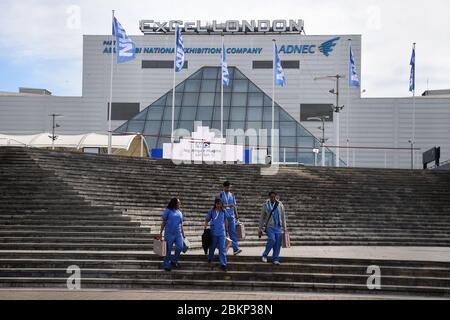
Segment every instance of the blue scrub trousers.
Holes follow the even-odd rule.
[[[226,237],[225,235],[215,236],[217,235],[212,235],[212,239],[208,255],[208,260],[211,261],[213,260],[215,251],[217,249],[219,249],[219,260],[221,265],[223,266],[227,266]]]
[[[267,230],[267,234],[268,238],[265,251],[264,250],[263,257],[267,258],[271,250],[273,250],[272,262],[279,261],[280,257],[280,253],[282,244],[282,232],[281,228],[277,228],[269,227]]]
[[[229,237],[232,241],[232,243],[233,251],[236,252],[239,250],[239,246],[237,237],[236,228],[235,218],[234,215],[231,217],[227,217],[228,221],[228,227]]]
[[[184,244],[183,237],[181,233],[178,233],[174,234],[165,234],[165,240],[167,243],[167,253],[165,257],[164,256],[164,261],[163,265],[164,269],[171,269],[171,262],[173,263],[177,263],[182,251]],[[172,250],[174,244],[175,246],[175,255],[172,255]]]

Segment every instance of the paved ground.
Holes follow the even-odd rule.
[[[339,258],[362,259],[400,260],[419,261],[437,261],[450,262],[450,248],[440,247],[366,247],[344,246],[318,246],[316,247],[308,246],[302,247],[294,247],[286,249],[282,249],[281,256],[290,257],[310,257]],[[242,255],[253,256],[260,256],[265,249],[262,247],[257,248],[243,248]],[[198,254],[203,253],[203,250],[192,250],[190,254]]]
[[[112,291],[90,290],[77,291],[49,290],[35,289],[37,290],[22,289],[18,290],[0,290],[0,300],[176,300],[180,301],[187,300],[231,300],[235,301],[246,300],[369,300],[413,299],[410,297],[378,296],[338,294],[296,293],[281,293],[251,292],[247,293],[237,292],[183,291]]]

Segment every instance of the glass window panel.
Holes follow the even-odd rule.
[[[127,128],[128,122],[125,123],[115,130],[113,131],[116,132],[126,132]]]
[[[258,107],[263,106],[263,94],[261,93],[249,93],[248,98],[248,106],[256,106]]]
[[[282,110],[280,110],[280,121],[295,121],[286,111]]]
[[[255,122],[257,121],[250,121],[248,122],[247,123],[247,129],[256,129],[258,133],[259,131],[257,130],[262,129],[262,125],[263,125],[261,121]]]
[[[313,135],[307,131],[302,125],[298,124],[297,125],[297,135],[300,136],[305,136],[309,137]]]
[[[230,80],[230,84],[227,86],[224,85],[223,90],[224,88],[224,92],[231,92],[233,85],[233,80]],[[216,82],[216,92],[220,93],[221,91],[221,83],[222,83],[221,79]]]
[[[145,109],[136,115],[132,120],[146,120],[147,115],[148,111],[148,109],[149,109],[151,108],[147,108]]]
[[[196,79],[201,80],[203,72],[203,69],[200,69],[200,70],[194,73],[193,75],[189,76],[189,79]]]
[[[148,108],[147,120],[161,120],[164,111],[164,107],[157,106],[153,106]]]
[[[177,86],[176,87],[176,92],[183,92],[185,87],[185,83],[184,81]]]
[[[280,153],[280,160],[284,162],[297,162],[297,153],[291,149],[284,149],[287,151],[281,150]]]
[[[192,120],[192,121],[195,120],[196,112],[197,107],[185,107],[181,108],[181,121]]]
[[[189,131],[192,132],[193,132],[193,130],[194,122],[192,121],[180,121],[178,125],[178,128],[184,129]]]
[[[211,129],[212,128],[219,130],[221,129],[221,122],[219,121],[212,121]],[[227,129],[228,127],[228,121],[224,121],[224,129]],[[223,133],[226,134],[226,132]]]
[[[203,79],[216,79],[218,78],[218,74],[219,68],[204,68],[203,75]]]
[[[166,107],[164,113],[163,121],[164,120],[172,120],[172,107]],[[180,113],[181,107],[175,107],[175,120],[177,120],[179,119],[179,115]]]
[[[312,137],[298,137],[299,145],[299,146],[304,147],[310,147],[311,149],[315,147],[315,139]]]
[[[261,107],[249,107],[248,110],[248,121],[262,121],[263,117],[263,108]]]
[[[264,107],[263,120],[266,121],[272,121],[272,108],[270,107]],[[279,121],[279,108],[275,108],[275,121]]]
[[[169,137],[165,137],[167,138],[160,138],[158,139],[158,143],[156,148],[159,149],[163,149],[163,144],[166,144],[171,142],[171,138]]]
[[[200,90],[201,81],[199,80],[186,80],[185,83],[185,88],[184,92],[199,92]]]
[[[159,135],[160,131],[161,121],[146,121],[144,132],[144,134],[155,135]]]
[[[246,78],[239,70],[235,69],[234,70],[234,79],[246,79]]]
[[[232,129],[241,129],[245,131],[245,122],[243,121],[230,121],[229,124],[229,128]]]
[[[272,105],[272,100],[269,96],[265,95],[264,96],[264,106],[269,107],[273,106]]]
[[[183,96],[183,102],[182,106],[185,107],[185,106],[189,107],[193,107],[198,105],[198,98],[199,94],[197,93],[185,93]]]
[[[145,137],[146,142],[148,147],[150,151],[153,149],[156,149],[157,143],[158,138],[154,137]],[[151,154],[151,152],[149,153]]]
[[[221,108],[219,107],[215,107],[214,110],[214,120],[220,120],[221,118]],[[229,114],[230,108],[228,107],[224,107],[224,112],[223,110],[224,116],[223,114],[224,120],[224,121],[229,120]]]
[[[247,92],[248,90],[248,81],[246,80],[236,80],[234,81],[233,82],[233,92]]]
[[[177,106],[181,106],[182,99],[183,97],[183,93],[181,92],[176,92],[175,105]],[[173,103],[172,98],[172,92],[171,92],[167,94],[166,106],[172,106]]]
[[[247,105],[247,94],[245,93],[233,93],[232,96],[231,105],[234,107],[243,107]]]
[[[280,139],[280,145],[283,147],[296,147],[297,145],[296,141],[297,143],[296,137],[289,137],[281,136]]]
[[[280,135],[283,136],[296,136],[296,123],[292,121],[288,122],[280,122]]]
[[[165,106],[166,104],[166,98],[167,96],[165,95],[159,99],[152,104],[152,106]]]
[[[128,122],[127,132],[143,132],[144,127],[145,123],[145,121],[136,121],[132,120]]]
[[[261,91],[256,85],[251,82],[249,82],[249,87],[248,91],[251,92],[256,92],[260,93]]]
[[[268,134],[270,134],[270,130],[272,129],[272,123],[268,121],[264,121],[263,124],[263,129],[267,129],[268,130]],[[275,122],[275,128],[277,129],[279,125],[279,122]]]
[[[162,121],[161,134],[161,135],[165,136],[169,135],[169,136],[171,135],[172,127],[171,121]]]
[[[213,116],[213,107],[199,107],[197,111],[197,113],[196,120],[209,121],[211,121]]]
[[[216,93],[201,93],[199,99],[199,101],[198,106],[211,107],[212,110],[212,108],[214,104],[215,94]]]
[[[216,92],[216,88],[217,82],[216,80],[203,80],[201,84],[201,92]]]
[[[240,107],[232,107],[231,109],[230,120],[234,120],[245,121],[246,113],[246,108]]]
[[[230,106],[231,104],[231,96],[233,96],[229,93],[224,93],[224,106]],[[219,91],[215,96],[215,100],[214,105],[217,106],[221,107],[221,94]]]

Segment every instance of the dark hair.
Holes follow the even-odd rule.
[[[277,196],[277,192],[273,191],[270,191],[272,192],[269,192],[269,197],[273,195]]]
[[[220,198],[216,198],[214,202],[214,209],[216,205],[220,203],[221,204],[223,204],[223,202]]]
[[[228,181],[227,181],[223,183],[223,186],[226,187],[232,186],[230,185],[232,184]]]
[[[172,198],[167,206],[168,209],[173,210],[175,209],[177,204],[179,200],[178,198],[173,198],[173,200]]]

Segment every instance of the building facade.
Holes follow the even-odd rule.
[[[327,147],[327,164],[331,165],[338,146],[342,165],[365,167],[409,168],[411,164],[410,141],[412,136],[413,98],[361,98],[360,89],[348,87],[348,65],[350,44],[353,49],[360,81],[365,82],[360,72],[362,43],[360,35],[328,35],[308,36],[298,33],[273,33],[225,33],[224,38],[229,66],[238,77],[233,77],[231,86],[225,94],[225,107],[230,109],[226,123],[229,129],[243,124],[244,128],[267,128],[266,108],[271,105],[272,91],[273,38],[277,43],[287,82],[285,87],[277,87],[274,99],[280,114],[287,117],[280,120],[280,160],[314,165],[313,149],[319,147],[323,132],[318,117],[327,116],[324,133]],[[65,115],[60,121],[62,134],[77,134],[91,132],[104,133],[108,130],[107,117],[110,87],[112,36],[85,35],[83,47],[83,91],[81,97],[56,97],[49,95],[0,94],[0,132],[6,134],[30,134],[51,130],[49,114],[56,112]],[[137,47],[137,60],[114,66],[112,119],[115,131],[140,132],[148,135],[149,148],[159,148],[167,132],[168,119],[164,108],[168,106],[173,84],[174,33],[156,33],[132,37]],[[201,121],[217,128],[218,89],[222,39],[221,34],[183,33],[186,56],[185,69],[176,75],[176,95],[178,118],[177,125],[191,129],[195,121]],[[421,167],[421,153],[435,146],[441,146],[442,159],[450,159],[450,97],[435,95],[415,98],[415,147],[421,150],[412,152],[416,169]],[[336,95],[329,90],[336,92],[336,80],[323,77],[342,75],[339,87],[339,104],[344,107],[340,114],[340,140],[336,142],[337,120],[332,108],[336,103]]]

